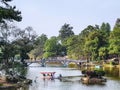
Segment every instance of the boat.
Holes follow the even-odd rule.
[[[85,75],[82,77],[81,78],[81,82],[84,84],[106,84],[104,83],[108,80],[102,76],[106,75],[105,74],[103,71],[99,71],[93,70],[95,71],[87,71],[81,72]]]
[[[54,79],[54,74],[57,72],[39,72],[44,76],[42,77],[45,81],[45,79],[52,80]]]

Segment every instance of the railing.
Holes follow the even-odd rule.
[[[72,60],[68,59],[70,60],[66,59],[65,60],[61,59],[44,59],[46,60],[42,59],[44,60],[35,60],[33,61],[29,60],[25,60],[26,63],[40,63],[45,62],[43,63],[48,62],[58,62],[56,61],[61,62],[72,62],[76,63],[83,62],[87,62],[87,60]]]

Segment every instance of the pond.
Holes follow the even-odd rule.
[[[61,74],[63,75],[61,76],[77,76],[81,75],[81,71],[76,69],[71,68],[59,67],[40,67],[39,64],[32,64],[29,68],[28,66],[27,77],[28,78],[33,80],[33,82],[29,87],[25,87],[25,88],[21,90],[119,90],[120,88],[120,81],[118,80],[117,80],[110,78],[107,77],[107,82],[103,85],[88,85],[82,84],[80,81],[79,83],[80,77],[70,78],[69,81],[66,82],[58,80],[59,79],[51,80],[43,80],[42,78],[42,74],[39,72],[44,72],[49,71],[56,72],[55,75],[55,77],[58,77],[60,73]]]

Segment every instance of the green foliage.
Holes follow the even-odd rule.
[[[35,40],[34,45],[34,49],[33,49],[29,52],[29,56],[32,58],[36,59],[40,59],[43,58],[44,50],[44,45],[47,39],[48,39],[46,35],[44,34],[42,34]]]
[[[56,56],[56,53],[54,52],[45,52],[43,57],[45,58],[52,57]]]
[[[21,21],[22,20],[21,13],[19,10],[15,10],[16,8],[14,5],[13,7],[8,4],[7,2],[13,1],[11,0],[1,0],[1,3],[5,5],[7,7],[4,7],[0,6],[0,23],[4,23],[7,21],[5,20],[11,21],[15,20],[16,21]]]
[[[77,35],[73,35],[75,36],[71,36],[69,39],[68,37],[66,45],[67,47],[67,53],[69,58],[78,59],[79,59],[80,51],[81,53],[79,46],[79,40]]]
[[[109,23],[102,23],[101,27],[100,28],[101,31],[107,36],[109,36],[110,32],[110,27]]]
[[[73,68],[77,67],[76,66],[76,64],[74,63],[69,63],[68,67]]]
[[[44,51],[45,51],[44,55],[45,59],[46,57],[50,57],[51,55],[51,57],[56,56],[58,48],[58,41],[56,37],[52,37],[46,41],[44,47]]]
[[[71,26],[68,24],[64,24],[61,28],[59,32],[59,39],[55,37],[53,37],[45,41],[44,48],[44,57],[48,58],[49,57],[59,56],[63,54],[62,53],[72,59],[80,59],[95,60],[102,59],[104,60],[108,58],[108,56],[112,55],[116,55],[119,56],[120,52],[120,27],[119,22],[120,20],[118,19],[114,28],[112,32],[109,23],[101,23],[103,24],[99,27],[98,25],[92,26],[90,25],[85,28],[79,35],[74,35],[74,32],[72,31],[73,27],[69,27]],[[40,46],[40,44],[36,44],[39,46]],[[35,42],[39,42],[39,39],[38,41]]]
[[[88,71],[90,70],[82,70],[82,74],[88,74],[89,71],[90,77],[93,73],[96,74],[96,76],[105,76],[105,71],[104,71],[100,69],[101,70]]]
[[[119,18],[116,22],[115,26],[113,30],[110,34],[109,44],[110,42],[109,49],[109,54],[112,55],[117,55],[115,56],[120,55],[120,29],[119,25],[120,27],[119,21],[120,23]]]
[[[51,52],[54,51],[52,52],[56,51],[57,47],[57,38],[56,37],[52,37],[52,38],[47,40],[45,44],[45,49],[43,50]]]
[[[26,59],[30,58],[28,56],[28,52],[31,51],[32,47],[33,49],[33,44],[36,36],[37,35],[32,32],[34,32],[31,27],[27,27],[25,30],[17,29],[19,28],[14,28],[13,31],[11,30],[10,26],[7,25],[9,24],[1,24],[6,26],[5,27],[1,27],[0,33],[1,35],[2,40],[1,38],[0,42],[0,46],[2,51],[2,57],[4,60],[4,62],[8,63],[9,58],[10,60],[14,60],[16,54],[19,54],[22,61],[25,59]],[[12,38],[11,37],[13,38],[14,37],[13,41],[10,41],[12,40],[8,38]],[[14,30],[14,34],[13,32]]]
[[[107,47],[100,47],[99,50],[99,55],[101,58],[101,59],[105,60],[106,55],[107,57],[108,51]]]
[[[47,35],[43,34],[42,34],[36,39],[35,43],[36,47],[38,45],[44,46],[45,43],[48,38],[47,39]]]
[[[105,76],[105,71],[101,70],[95,70],[96,74],[101,76]]]
[[[70,27],[70,24],[66,24],[66,22],[61,28],[59,32],[59,37],[62,42],[64,42],[64,40],[65,40],[71,36],[74,35],[74,32],[72,31],[73,27]]]
[[[98,53],[99,41],[99,33],[97,31],[93,31],[92,33],[91,31],[86,39],[85,46],[87,53],[91,55],[91,57],[88,57],[92,60],[96,60],[94,59],[98,56],[97,51]]]

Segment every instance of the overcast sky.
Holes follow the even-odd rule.
[[[102,22],[108,22],[113,27],[117,18],[120,18],[120,0],[14,0],[10,3],[13,5],[16,5],[17,9],[19,9],[22,13],[22,18],[23,16],[22,22],[18,23],[16,25],[22,29],[26,28],[28,26],[32,26],[38,35],[40,35],[43,33],[47,35],[49,37],[54,36],[58,36],[61,26],[65,23],[69,24],[74,27],[73,28],[74,33],[77,35],[85,28],[89,25],[94,25],[96,24],[101,25]]]

